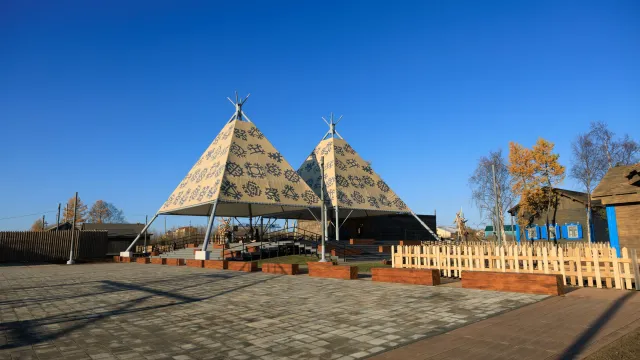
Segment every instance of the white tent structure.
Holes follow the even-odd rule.
[[[372,168],[370,164],[362,159],[358,153],[351,147],[335,129],[342,117],[335,121],[332,113],[329,120],[323,119],[329,126],[329,130],[300,167],[297,172],[311,188],[320,196],[324,187],[324,197],[329,199],[330,206],[335,213],[336,240],[339,240],[339,219],[344,218],[343,222],[350,217],[362,217],[400,213],[411,214],[438,240],[437,234],[428,227],[382,179]],[[320,174],[324,163],[324,174]],[[325,232],[327,231],[325,222]]]
[[[320,208],[320,199],[307,185],[241,109],[248,97],[239,102],[236,93],[236,101],[229,100],[234,104],[236,111],[174,191],[141,233],[142,235],[159,215],[209,216],[209,220],[201,251],[196,252],[196,259],[209,259],[207,248],[213,225],[215,216],[238,217],[266,216],[279,213],[309,212],[308,208]],[[131,250],[140,237],[140,234],[120,256],[132,256]]]

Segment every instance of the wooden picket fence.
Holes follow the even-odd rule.
[[[420,268],[439,269],[443,277],[461,278],[465,271],[483,271],[552,274],[562,275],[564,285],[582,286],[602,288],[633,289],[640,290],[640,271],[635,249],[621,248],[621,257],[617,256],[615,249],[606,244],[589,244],[577,246],[542,246],[520,245],[503,246],[481,245],[439,245],[392,246],[392,264],[394,268]]]
[[[0,262],[63,262],[69,259],[72,234],[71,230],[64,231],[16,231],[0,232]],[[74,247],[73,256],[75,260],[104,258],[107,252],[108,242],[107,231],[85,231],[75,230],[73,243]]]

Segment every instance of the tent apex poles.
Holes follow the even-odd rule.
[[[143,229],[132,242],[129,246],[125,251],[125,252],[129,252],[132,250],[131,249],[139,239],[143,233],[145,233],[154,221],[159,215],[157,212],[149,222],[148,222]]]

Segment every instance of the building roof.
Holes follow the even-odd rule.
[[[108,237],[134,237],[138,235],[144,228],[145,224],[139,224],[117,223],[84,223],[82,226],[82,230],[106,230],[108,233]],[[149,232],[148,235],[152,235]]]
[[[640,202],[640,163],[628,166],[619,166],[611,168],[605,175],[594,191],[592,196],[602,201],[604,205],[631,202]]]
[[[568,198],[574,201],[587,205],[588,198],[587,193],[577,191],[558,188],[554,188],[554,193],[558,194],[559,196]],[[592,197],[592,207],[602,206],[602,204],[599,200],[595,199],[593,194]],[[507,210],[508,213],[515,215],[520,204],[518,204]]]

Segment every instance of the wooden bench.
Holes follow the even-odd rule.
[[[228,261],[226,260],[204,260],[204,268],[211,269],[215,269],[224,270],[228,268]]]
[[[186,262],[186,266],[191,267],[203,268],[203,260],[189,259],[187,259]]]
[[[514,273],[498,272],[466,271],[462,271],[462,287],[487,290],[514,292],[549,295],[555,296],[564,294],[564,287],[561,275],[543,274]]]
[[[358,278],[358,270],[357,266],[341,265],[334,265],[330,262],[320,263],[322,262],[309,262],[308,265],[309,272],[309,276],[314,277],[334,278],[339,279],[350,280],[354,280]]]
[[[277,274],[292,275],[297,275],[299,272],[299,264],[288,264],[266,263],[262,263],[262,272],[267,273]]]
[[[174,266],[181,266],[185,265],[185,259],[170,258],[166,258],[165,265]]]
[[[155,264],[164,265],[166,264],[166,258],[151,258],[151,264]]]
[[[141,257],[136,259],[136,263],[144,264],[148,264],[150,263],[150,259],[146,257]]]
[[[390,253],[391,251],[391,246],[387,245],[379,245],[378,248],[378,252],[381,253]]]
[[[256,262],[242,261],[228,261],[227,265],[227,269],[236,271],[253,272],[258,270]]]
[[[440,285],[440,272],[436,269],[416,269],[394,268],[377,268],[375,267],[371,269],[372,273],[372,281],[402,283],[406,284],[429,285],[431,286]]]
[[[348,256],[359,255],[363,253],[360,249],[356,249],[350,248],[352,249],[346,249],[334,248],[330,250],[330,254],[333,256]]]
[[[400,246],[411,245],[421,245],[421,240],[400,240],[399,243]]]
[[[375,239],[350,239],[349,242],[352,245],[371,245],[375,243]]]

